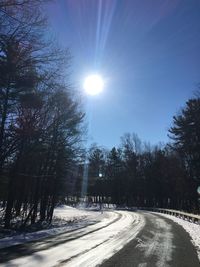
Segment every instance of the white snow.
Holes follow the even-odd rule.
[[[194,246],[196,247],[199,260],[200,262],[200,225],[198,224],[192,223],[194,222],[187,221],[181,218],[176,217],[171,215],[159,213],[159,215],[161,215],[172,220],[182,226],[189,234],[191,238],[191,240]]]
[[[1,266],[27,266],[32,267],[39,266],[48,267],[52,266],[56,267],[61,266],[74,267],[78,267],[82,266],[87,267],[91,267],[99,265],[106,259],[110,257],[118,251],[128,242],[136,236],[140,230],[144,227],[145,223],[143,216],[132,212],[122,211],[112,211],[108,212],[110,216],[109,219],[105,217],[102,221],[94,225],[89,226],[81,230],[76,230],[72,233],[64,234],[60,237],[56,237],[59,244],[53,245],[43,250],[41,248],[45,245],[45,241],[41,244],[37,246],[38,251],[31,255],[17,258],[9,261]],[[72,240],[67,240],[70,235],[77,238]]]
[[[64,205],[60,205],[62,206],[57,207],[54,212],[54,218],[64,219],[63,220],[74,222],[72,221],[76,220],[85,219],[87,218],[87,220],[90,219],[95,219],[94,212],[88,211],[90,210],[79,209]]]
[[[58,219],[65,220],[66,224],[66,225],[62,227],[62,226],[44,230],[42,230],[30,233],[25,233],[17,235],[15,235],[3,238],[0,239],[0,249],[2,248],[9,247],[15,245],[21,244],[32,241],[41,239],[50,236],[55,235],[84,227],[92,223],[96,223],[104,219],[109,216],[108,213],[104,212],[103,214],[100,212],[95,212],[77,209],[69,206],[63,205],[58,207],[57,207],[54,212],[54,219]]]

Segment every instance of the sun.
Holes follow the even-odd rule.
[[[85,78],[84,84],[83,86],[86,93],[90,95],[96,95],[102,92],[103,91],[104,83],[104,82],[101,76],[97,74],[92,74],[94,75],[90,75]]]

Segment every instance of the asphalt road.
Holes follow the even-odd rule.
[[[109,217],[101,222],[79,229],[43,239],[38,241],[31,242],[21,245],[16,245],[8,248],[0,249],[0,266],[11,267],[23,266],[32,267],[38,266],[41,267],[92,267],[96,266],[107,267],[168,267],[172,266],[177,267],[200,267],[196,251],[192,244],[188,233],[182,227],[170,220],[159,215],[146,212],[115,211],[110,213]]]
[[[191,242],[189,234],[180,226],[172,221],[159,215],[146,212],[142,212],[146,222],[145,226],[140,232],[135,239],[130,242],[121,250],[108,260],[101,265],[101,267],[172,267],[200,267],[200,263],[198,260],[197,253],[194,247]]]

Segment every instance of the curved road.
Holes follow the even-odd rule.
[[[37,266],[60,267],[64,266],[71,267],[90,267],[94,266],[111,267],[128,267],[132,266],[145,267],[166,267],[170,266],[183,267],[193,267],[200,266],[197,255],[188,235],[183,228],[172,221],[158,215],[142,212],[114,211],[116,212],[109,212],[107,218],[101,222],[84,227],[70,232],[71,231],[52,237],[46,238],[42,240],[0,249],[0,266],[14,267],[19,266]]]
[[[197,256],[197,252],[191,242],[189,234],[179,225],[175,223],[171,220],[159,215],[146,212],[139,213],[145,218],[145,226],[140,232],[135,239],[130,242],[121,250],[103,264],[102,263],[101,267],[161,267],[200,267],[200,263]]]

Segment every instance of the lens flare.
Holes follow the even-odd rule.
[[[199,187],[198,185],[197,192],[200,196],[200,186]]]

